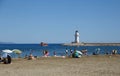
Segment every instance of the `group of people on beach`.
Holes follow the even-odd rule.
[[[70,57],[77,58],[83,56],[83,55],[87,55],[87,50],[86,49],[84,50],[79,51],[75,49],[74,50],[70,49],[65,48],[67,49],[65,49],[65,54],[61,56]],[[4,55],[0,57],[0,62],[3,62],[5,64],[11,64],[12,59],[10,55],[6,53],[4,54],[2,54]],[[37,57],[38,56],[34,56],[33,57],[32,52],[28,55],[29,56],[25,55],[25,59],[31,60],[35,60]],[[43,50],[43,57],[49,57],[49,51],[47,50]],[[95,52],[93,52],[93,55],[99,55],[100,51],[100,49],[99,49]],[[112,50],[112,53],[110,54],[114,55],[117,54],[117,50]],[[54,58],[55,57],[57,57],[56,52],[57,51],[53,51]],[[108,54],[107,52],[106,54]]]
[[[70,56],[71,58],[72,54],[73,54],[77,51],[81,52],[82,55],[87,55],[87,49],[80,51],[76,49],[72,50],[73,49],[67,49],[67,47],[65,51],[66,55],[66,56]]]
[[[74,54],[75,54],[77,50],[72,50],[71,48],[69,51],[66,47],[65,53],[63,55],[59,56],[57,56],[57,55],[56,51],[53,51],[53,56],[55,57],[72,57],[73,55]],[[38,57],[33,56],[31,52],[29,55],[25,55],[25,57],[24,58],[29,60],[33,60],[37,58]],[[49,53],[50,54],[48,50],[43,50],[43,56],[41,57],[49,57]],[[85,51],[82,51],[85,56],[87,52],[87,51],[88,50],[83,50]]]
[[[82,56],[82,55],[87,55],[87,50],[86,49],[81,51],[75,49],[73,50],[72,49],[67,49],[66,47],[64,54],[61,55],[61,58],[63,55],[64,57],[73,57],[73,55],[79,51],[80,54],[78,54]],[[43,50],[43,57],[49,57],[49,55],[50,54],[48,50]],[[54,57],[60,57],[60,56],[57,55],[56,51],[53,51],[53,55]],[[29,57],[29,59],[34,59],[33,57],[31,58],[31,52],[30,55],[28,56]],[[77,56],[80,57],[80,56]],[[76,52],[77,51],[77,52]],[[80,52],[81,52],[81,53]]]
[[[26,55],[25,54],[25,59],[31,60],[35,60],[37,57],[38,56],[33,56],[31,52],[28,56]],[[45,50],[43,52],[43,57],[48,57],[49,55],[49,51]]]
[[[104,54],[106,55],[110,55],[108,54],[113,55],[119,54],[118,53],[118,51],[116,50],[112,50],[111,52],[105,51]],[[93,52],[93,55],[99,55],[101,50],[100,49],[99,47],[97,50]]]
[[[75,50],[69,49],[66,48],[65,52],[66,56],[72,57],[73,54],[77,52],[75,51],[77,51],[79,50],[73,49]],[[106,55],[111,54],[109,55],[114,55],[118,54],[118,51],[116,50],[112,50],[112,51],[108,53],[108,52],[105,51],[105,53]],[[99,55],[101,51],[100,47],[99,49],[98,47],[93,53],[92,55]],[[85,49],[78,52],[81,52],[83,57],[83,54],[85,56],[89,55],[86,53],[88,52],[87,49]]]

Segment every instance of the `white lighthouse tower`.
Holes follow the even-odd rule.
[[[75,43],[79,43],[80,42],[79,39],[79,33],[77,29],[75,32]]]

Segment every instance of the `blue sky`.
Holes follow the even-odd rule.
[[[49,43],[68,43],[74,41],[74,34],[75,30],[78,30],[80,34],[80,41],[83,42],[120,42],[120,0],[0,0],[0,42],[6,42],[25,43],[40,43],[41,41]]]

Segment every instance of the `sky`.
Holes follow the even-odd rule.
[[[74,41],[74,34],[76,30],[78,30],[80,34],[80,42],[120,42],[120,0],[0,0],[0,42],[5,42],[24,43],[38,43],[42,42],[53,43],[69,43]]]

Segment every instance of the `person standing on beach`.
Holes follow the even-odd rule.
[[[68,56],[68,49],[66,47],[65,53],[66,51],[66,56]]]
[[[71,48],[70,51],[70,57],[72,57],[73,50]]]
[[[12,59],[10,55],[8,53],[7,57],[8,61],[8,64],[11,64]]]
[[[56,51],[53,52],[54,56],[56,56]]]

